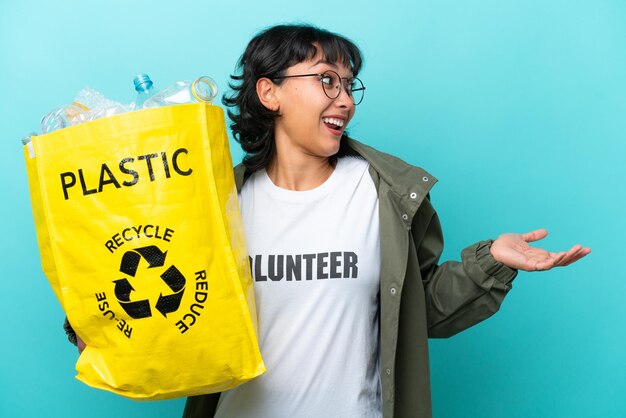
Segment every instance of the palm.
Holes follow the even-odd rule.
[[[492,243],[491,252],[495,259],[511,268],[528,271],[547,270],[555,267],[568,265],[578,260],[591,252],[590,248],[584,248],[578,244],[574,246],[568,251],[564,251],[556,253],[539,248],[532,247],[527,243],[541,240],[547,236],[547,232],[544,228],[524,234],[516,234],[510,233],[502,235]]]

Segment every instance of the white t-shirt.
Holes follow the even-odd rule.
[[[256,172],[245,184],[240,194],[241,209],[251,262],[259,324],[259,344],[268,370],[265,374],[221,395],[216,416],[220,418],[382,417],[378,353],[378,298],[380,275],[380,248],[377,192],[368,172],[368,163],[356,157],[340,158],[332,175],[320,187],[307,191],[291,191],[274,186],[264,170]]]

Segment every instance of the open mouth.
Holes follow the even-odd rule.
[[[333,131],[340,132],[343,128],[345,122],[343,119],[335,118],[323,117],[325,118],[322,118],[323,123],[330,129]]]

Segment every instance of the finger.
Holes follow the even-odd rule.
[[[537,268],[541,270],[548,270],[554,267],[561,266],[569,257],[570,253],[565,251],[557,253],[550,252],[547,257],[537,263]]]
[[[553,262],[554,266],[559,266],[566,260],[568,252],[560,252],[553,255]]]
[[[579,260],[587,255],[591,252],[591,249],[589,248],[583,248],[575,257],[570,260],[569,260],[562,266],[566,266],[571,264]]]
[[[555,265],[553,261],[551,260],[547,260],[545,261],[541,261],[536,263],[535,268],[538,271],[543,271],[551,269]]]
[[[562,266],[566,266],[571,264],[576,261],[577,261],[585,256],[591,252],[591,248],[583,248],[582,246],[578,245],[574,247],[577,251],[574,251],[564,259],[561,263]]]
[[[526,233],[522,234],[521,235],[522,239],[527,242],[532,242],[540,240],[546,237],[548,234],[547,230],[543,228]]]
[[[575,245],[567,252],[566,257],[562,260],[562,264],[560,265],[566,265],[571,264],[572,260],[577,259],[578,256],[583,250],[582,246],[578,245]]]

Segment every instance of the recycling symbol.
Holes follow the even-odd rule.
[[[171,294],[165,294],[161,293],[154,307],[165,317],[170,313],[175,312],[179,307],[183,296],[186,280],[182,273],[173,265],[163,272],[160,277],[167,285],[172,292]],[[167,251],[163,252],[156,246],[152,245],[131,250],[125,252],[122,258],[119,271],[131,277],[135,277],[142,257],[148,264],[148,269],[152,269],[162,267],[165,263]],[[135,290],[127,278],[121,278],[112,282],[115,283],[115,294],[119,303],[124,310],[131,318],[138,319],[152,316],[151,304],[148,299],[131,301],[131,293]]]

